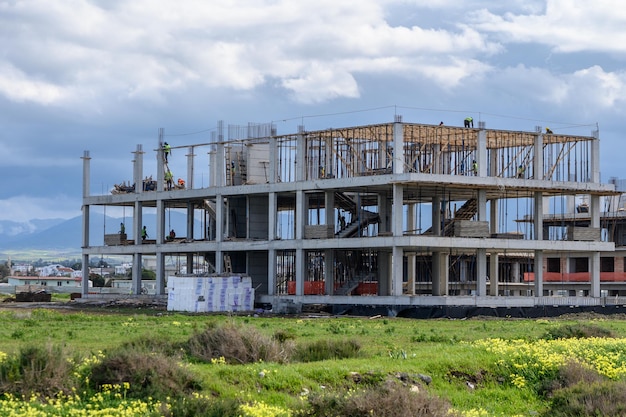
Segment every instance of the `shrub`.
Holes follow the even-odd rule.
[[[199,384],[194,378],[189,370],[183,367],[173,358],[157,353],[150,354],[140,351],[126,348],[117,350],[108,354],[98,363],[93,366],[89,383],[92,388],[99,390],[105,385],[122,385],[126,383],[130,384],[126,394],[133,398],[154,398],[175,397],[199,388]]]
[[[606,379],[595,370],[574,360],[570,360],[564,365],[559,368],[556,378],[545,382],[543,388],[538,391],[545,395],[550,395],[557,390],[571,387],[579,383],[583,383],[589,385],[605,381]]]
[[[141,351],[147,353],[160,353],[167,356],[181,356],[181,351],[180,346],[178,346],[174,343],[161,335],[157,336],[149,335],[144,335],[126,342],[121,345],[121,349],[129,349],[137,351]]]
[[[241,415],[239,408],[240,404],[234,399],[217,399],[200,396],[190,396],[177,398],[162,406],[161,413],[164,417],[194,417],[198,416],[209,417],[240,417]]]
[[[622,416],[626,415],[626,383],[622,382],[603,381],[590,384],[582,382],[570,387],[558,390],[554,394],[550,407],[543,414],[544,416],[557,417],[611,416]]]
[[[354,340],[330,340],[320,340],[296,347],[296,350],[294,356],[296,361],[309,362],[333,359],[344,359],[358,357],[361,347],[358,341]]]
[[[61,393],[70,393],[74,384],[72,360],[62,347],[54,345],[44,346],[26,346],[22,348],[15,354],[8,357],[0,363],[0,393],[8,393],[20,396],[30,397],[32,395],[53,397]]]
[[[413,391],[408,387],[396,382],[389,381],[381,386],[368,388],[360,391],[318,394],[309,396],[308,403],[302,409],[294,411],[294,417],[419,417],[432,417],[439,416],[454,417],[455,415],[445,401],[422,390]]]
[[[192,336],[185,345],[186,351],[193,357],[206,362],[223,357],[228,363],[235,364],[254,363],[259,361],[284,363],[289,361],[293,347],[288,343],[281,343],[275,339],[264,335],[253,327],[237,326],[229,324],[218,327],[210,327],[203,331]]]
[[[573,338],[605,337],[613,337],[612,332],[599,326],[591,324],[582,324],[578,323],[572,325],[568,324],[559,326],[549,330],[541,337],[546,340],[564,339]]]

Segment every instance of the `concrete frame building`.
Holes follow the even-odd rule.
[[[277,312],[299,311],[308,304],[335,306],[382,306],[394,314],[421,306],[529,307],[547,305],[600,305],[606,303],[600,278],[601,254],[612,256],[615,250],[614,237],[601,226],[601,206],[604,199],[617,195],[614,184],[601,184],[598,131],[586,137],[543,133],[538,126],[534,132],[489,130],[483,121],[475,128],[407,123],[398,115],[392,123],[312,131],[278,135],[273,124],[219,127],[208,142],[174,147],[178,155],[186,150],[187,179],[184,187],[171,187],[164,182],[168,166],[163,154],[164,131],[159,131],[159,145],[154,151],[157,169],[156,178],[144,175],[144,150],[139,144],[134,152],[133,179],[104,196],[90,194],[91,157],[88,150],[83,155],[83,275],[91,257],[123,255],[132,258],[132,294],[140,295],[142,258],[156,258],[156,294],[166,296],[165,256],[186,258],[187,270],[199,274],[241,273],[251,276],[258,303],[269,305]],[[93,245],[89,227],[91,212],[97,207],[123,207],[133,213],[132,238],[104,234],[104,245]],[[544,278],[549,258],[567,259],[586,258],[589,279],[557,294]],[[173,210],[186,214],[186,235],[167,239],[166,212]],[[556,222],[583,197],[588,204],[584,222]],[[145,212],[155,213],[156,223],[148,225],[156,234],[154,239],[141,240]],[[90,297],[85,279],[82,296]]]

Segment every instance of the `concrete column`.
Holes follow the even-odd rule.
[[[267,176],[268,182],[272,184],[277,182],[278,174],[277,170],[278,170],[277,166],[278,152],[279,152],[278,147],[278,143],[275,137],[271,137],[269,144],[269,164]]]
[[[377,195],[377,203],[379,211],[379,218],[378,233],[390,231],[389,226],[389,219],[391,216],[390,209],[387,198],[387,194],[383,192]],[[356,209],[360,211],[360,207]]]
[[[215,229],[216,233],[215,240],[217,242],[222,242],[224,235],[224,199],[222,194],[218,193],[216,196],[215,213]],[[216,259],[216,264],[218,263]]]
[[[337,223],[336,219],[335,204],[335,194],[334,190],[326,190],[325,193],[325,219],[324,223],[328,226],[332,226],[334,231]]]
[[[487,155],[487,136],[485,128],[478,130],[477,139],[477,148],[476,152],[478,167],[478,176],[482,177],[487,175],[487,162],[488,164]]]
[[[406,253],[407,259],[407,295],[415,295],[416,270],[416,256],[415,252]]]
[[[398,296],[403,295],[403,249],[397,246],[393,246],[392,251],[392,257],[391,274],[392,280],[391,291],[391,295]]]
[[[83,197],[87,197],[90,196],[90,160],[91,160],[89,151],[85,150],[82,158],[83,162]]]
[[[194,148],[195,147],[191,146],[188,148],[187,161],[187,175],[186,188],[189,189],[193,189],[194,185],[194,160],[195,156],[194,152]],[[177,179],[173,180],[177,181]]]
[[[439,144],[434,144],[432,148],[433,150],[433,156],[431,172],[433,174],[441,174],[442,172],[441,150],[441,145]]]
[[[188,241],[192,241],[194,237],[194,206],[192,202],[188,200],[187,204],[186,223],[186,236]]]
[[[391,224],[392,228],[392,232],[394,236],[399,237],[403,236],[403,186],[398,184],[393,184],[393,189],[392,220]]]
[[[493,199],[489,201],[490,203],[490,232],[491,234],[495,234],[499,233],[498,213],[499,201],[498,199]]]
[[[399,122],[395,122],[393,126],[393,144],[394,148],[393,157],[393,174],[400,174],[404,172],[404,163],[405,159],[404,152],[403,123]]]
[[[535,138],[534,150],[533,169],[533,179],[540,180],[544,180],[543,163],[543,136],[540,131]]]
[[[82,258],[82,276],[81,287],[82,295],[85,296],[88,294],[89,290],[89,255],[83,253]]]
[[[434,196],[432,200],[432,232],[433,236],[441,236],[442,231],[441,204],[441,198],[438,196]]]
[[[277,194],[274,192],[270,192],[268,195],[268,240],[271,241],[276,239],[277,233],[276,229],[277,223]]]
[[[595,228],[600,228],[600,221],[601,211],[600,196],[596,195],[591,195],[589,199],[590,219],[590,227]]]
[[[305,154],[306,156],[305,148],[304,127],[299,125],[298,130],[299,132],[297,136],[296,153],[295,158],[296,164],[295,168],[296,170],[295,174],[296,178],[296,181],[302,181],[306,179],[306,165],[305,163],[306,159]]]
[[[131,290],[131,294],[137,295],[141,294],[142,280],[142,253],[135,253],[133,256],[132,277]]]
[[[482,189],[479,189],[478,192],[478,220],[481,221],[487,221],[487,207],[486,190]]]
[[[142,229],[143,225],[142,212],[143,212],[142,207],[142,203],[138,201],[134,202],[133,221],[133,229],[135,244],[140,246],[142,243]]]
[[[213,185],[217,187],[221,187],[225,186],[226,182],[225,175],[225,171],[226,157],[224,143],[218,142],[216,146],[215,169],[213,170],[215,179]]]
[[[521,282],[520,269],[520,264],[517,260],[512,263],[511,274],[511,282],[514,283],[519,283]],[[518,291],[517,290],[513,290],[511,294],[511,295],[515,296],[516,295],[520,295]]]
[[[498,265],[499,257],[497,253],[493,252],[490,255],[490,265],[489,270],[490,286],[490,290],[489,292],[491,296],[497,296],[499,293],[499,274]]]
[[[296,202],[295,225],[295,236],[296,240],[302,240],[304,237],[304,227],[306,223],[306,208],[305,194],[301,189],[296,192]]]
[[[324,255],[325,269],[324,267],[325,293],[327,295],[333,295],[334,291],[334,278],[335,274],[334,259],[334,250],[330,249],[326,249],[324,251]]]
[[[486,264],[486,249],[477,249],[477,261],[476,265],[477,269],[476,286],[476,296],[483,296],[487,295],[486,286],[487,269]]]
[[[589,180],[594,183],[600,183],[600,151],[599,132],[595,130],[594,135],[597,138],[591,142],[590,168],[591,172],[591,177]],[[586,178],[582,180],[587,181]]]
[[[432,295],[437,296],[443,296],[448,295],[449,271],[448,265],[449,263],[449,254],[442,252],[433,252],[432,257]]]
[[[164,295],[165,293],[166,280],[165,271],[165,254],[159,250],[156,255],[156,295]]]
[[[90,205],[83,205],[82,208],[82,247],[87,249],[90,245],[90,234],[89,230],[90,218]]]
[[[378,259],[378,271],[379,282],[378,295],[391,295],[391,258],[392,254],[388,252],[384,251],[378,251],[377,255]]]
[[[164,201],[159,197],[156,202],[156,226],[155,237],[157,244],[163,243],[165,240],[165,214]]]
[[[143,193],[143,154],[142,145],[138,144],[134,153],[133,178],[135,186],[135,193]]]
[[[596,298],[601,297],[600,274],[600,267],[601,261],[600,252],[592,252],[589,258],[590,284],[591,284],[590,291],[590,296]]]
[[[534,211],[533,215],[535,234],[535,240],[544,240],[543,225],[543,196],[541,191],[534,192]]]
[[[276,255],[276,249],[268,249],[268,280],[267,287],[268,295],[274,295],[276,291],[277,262]]]
[[[535,278],[534,283],[534,287],[535,297],[543,297],[543,273],[544,261],[543,263],[544,256],[543,251],[539,250],[535,250],[534,269],[534,276]]]
[[[305,257],[305,253],[303,249],[299,248],[296,251],[295,261],[296,265],[295,264],[296,286],[296,296],[304,296],[304,281],[306,272]]]

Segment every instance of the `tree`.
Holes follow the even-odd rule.
[[[89,275],[89,279],[93,282],[93,287],[105,287],[105,278],[98,274],[92,273]]]
[[[6,263],[0,264],[0,278],[4,278],[10,275],[10,269],[8,265],[8,262],[4,262]]]

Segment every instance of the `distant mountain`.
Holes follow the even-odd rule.
[[[82,216],[78,216],[68,220],[59,219],[51,220],[34,220],[29,223],[36,226],[31,233],[23,224],[24,232],[11,235],[6,233],[7,227],[17,228],[20,223],[0,222],[0,237],[0,251],[6,251],[51,250],[61,250],[79,254],[82,246]],[[132,236],[132,218],[117,218],[99,215],[92,215],[90,227],[90,245],[95,246],[102,245],[104,241],[104,234],[118,233],[120,223],[124,221],[128,236]],[[186,228],[186,214],[173,212],[167,216],[166,227],[174,228],[181,236]],[[149,235],[152,239],[156,233],[155,227],[150,225],[156,224],[156,214],[144,215],[144,223],[148,226]],[[200,222],[196,222],[195,226],[196,230],[200,230]]]

